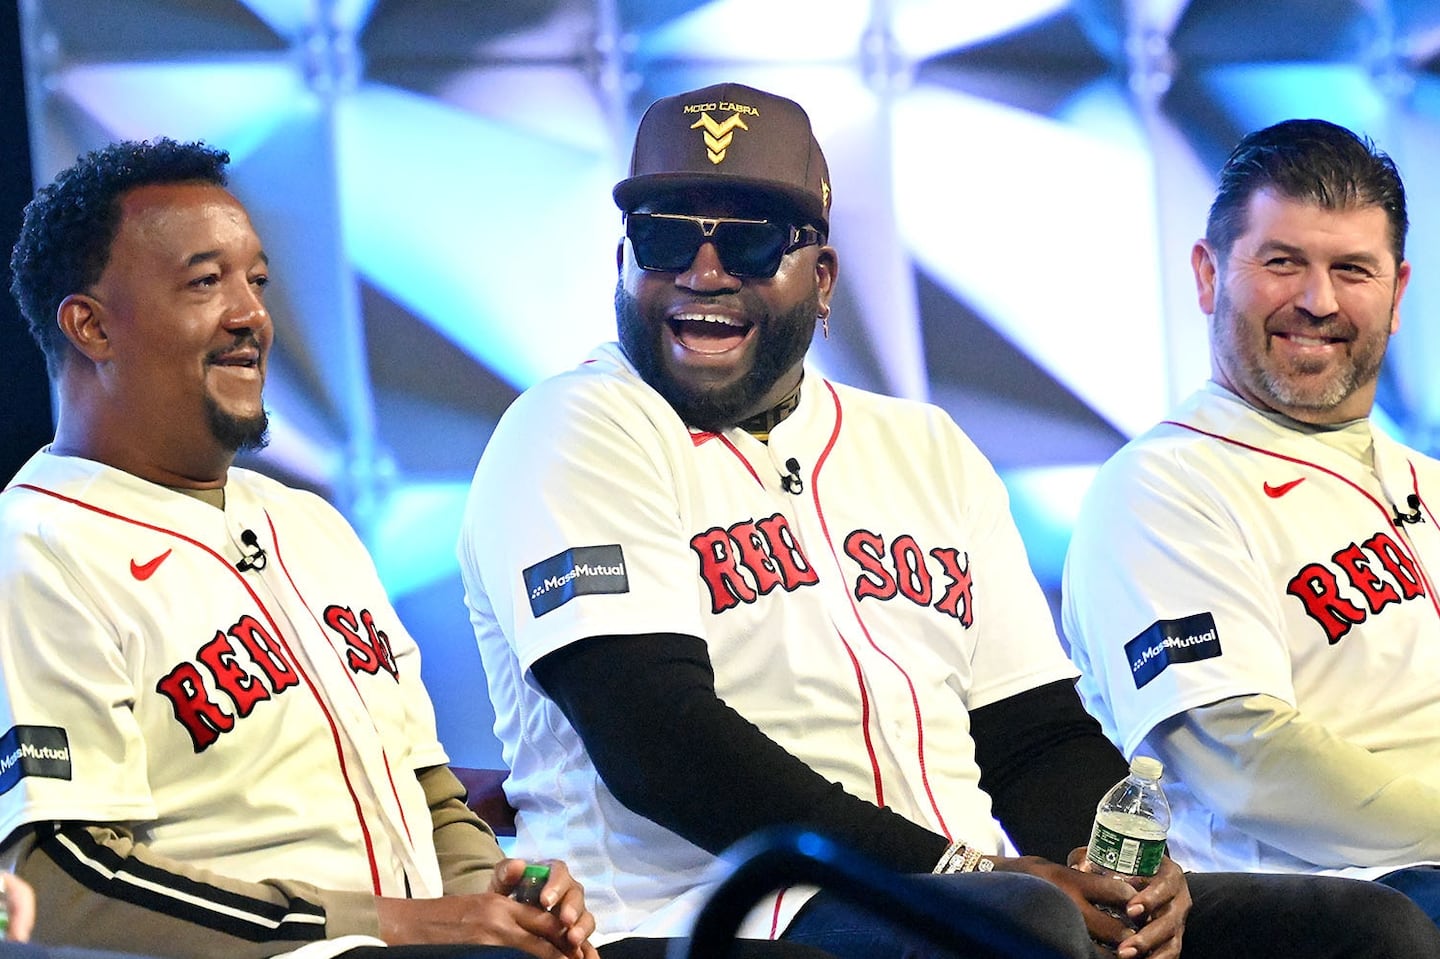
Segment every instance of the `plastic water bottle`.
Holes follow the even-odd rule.
[[[1110,789],[1099,803],[1086,856],[1093,871],[1099,874],[1125,878],[1153,876],[1158,870],[1165,852],[1165,843],[1171,819],[1169,805],[1159,784],[1163,771],[1163,763],[1151,757],[1137,755],[1130,765],[1130,775]]]

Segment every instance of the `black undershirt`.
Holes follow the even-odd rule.
[[[1103,733],[1098,722],[1085,711],[1072,680],[1062,680],[1039,686],[972,711],[971,732],[981,773],[980,787],[992,797],[993,813],[1020,851],[1062,863],[1071,850],[1088,842],[1097,804],[1108,789],[1128,774],[1128,763]]]
[[[707,646],[700,638],[676,634],[589,637],[541,658],[532,674],[577,730],[604,783],[623,805],[715,854],[760,828],[787,824],[814,828],[899,871],[930,872],[946,848],[947,839],[889,810],[853,796],[807,767],[716,696]],[[1070,849],[1086,841],[1099,797],[1125,773],[1126,764],[1084,710],[1069,680],[1038,687],[974,711],[971,718],[982,787],[995,799],[995,815],[1023,852],[1062,861]]]

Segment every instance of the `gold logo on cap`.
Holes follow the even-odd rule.
[[[702,112],[700,119],[691,125],[691,129],[704,128],[704,141],[707,148],[707,155],[711,163],[717,165],[723,161],[736,129],[743,129],[748,131],[748,127],[744,122],[740,113],[735,113],[723,122],[717,122],[706,112]]]

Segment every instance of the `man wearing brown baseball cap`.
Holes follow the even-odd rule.
[[[617,184],[612,193],[621,210],[632,210],[648,199],[690,188],[724,187],[765,192],[784,199],[803,217],[828,230],[830,191],[828,166],[804,110],[795,102],[738,84],[723,84],[657,101],[643,115],[635,142],[629,176]]]
[[[1258,935],[1270,956],[1399,956],[1440,946],[1434,926],[1402,896],[1341,880],[1185,875],[1170,860],[1143,886],[1060,865],[1086,841],[1098,799],[1127,766],[1083,709],[993,468],[943,410],[834,383],[805,361],[817,325],[827,335],[839,255],[828,243],[832,194],[828,168],[805,110],[791,100],[733,82],[658,99],[640,120],[629,174],[613,190],[626,227],[617,251],[617,343],[600,347],[583,366],[526,390],[500,421],[478,466],[462,530],[459,557],[510,775],[506,790],[519,811],[518,855],[558,848],[583,882],[599,926],[594,941],[682,934],[714,886],[716,854],[758,829],[792,824],[822,831],[890,869],[919,875],[956,910],[983,911],[1062,956],[1091,957],[1093,939],[1128,957],[1179,955],[1236,958]],[[953,956],[823,891],[789,888],[750,914],[741,934],[811,944],[843,957]]]

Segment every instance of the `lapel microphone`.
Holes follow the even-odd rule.
[[[1398,506],[1391,505],[1394,512],[1394,521],[1397,526],[1405,524],[1419,524],[1425,522],[1420,508],[1421,502],[1417,493],[1411,493],[1406,498],[1406,504],[1409,508],[1409,512],[1402,512]]]
[[[240,538],[244,546],[253,550],[251,554],[245,556],[235,564],[235,568],[242,573],[253,570],[258,571],[264,569],[268,560],[266,552],[259,544],[257,534],[248,528],[240,533]]]
[[[804,489],[804,483],[801,477],[799,460],[791,456],[785,463],[788,473],[781,476],[781,486],[784,491],[793,495],[800,495]]]

